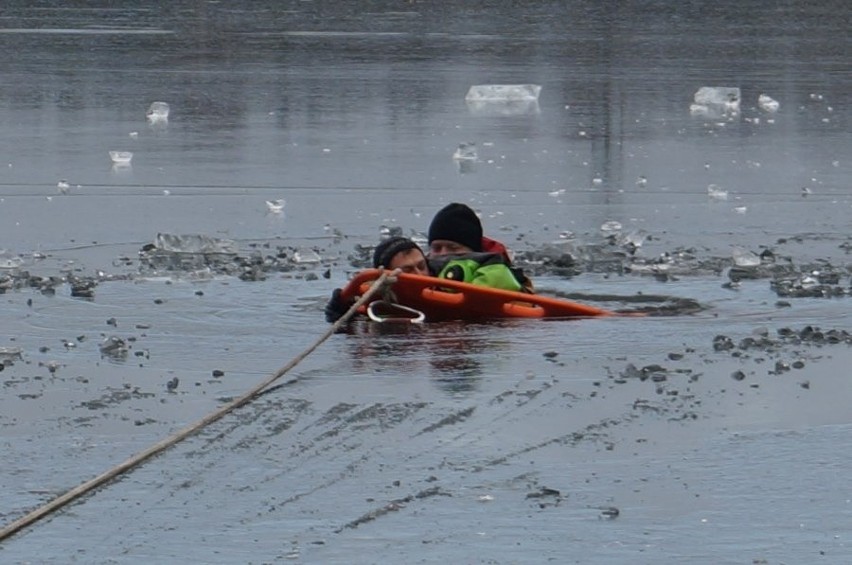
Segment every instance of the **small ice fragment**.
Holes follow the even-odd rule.
[[[285,199],[276,199],[274,200],[267,200],[266,204],[268,211],[274,214],[278,214],[282,213],[286,204]]]
[[[598,186],[602,184],[603,183],[603,179],[599,177],[594,177],[592,180],[592,184]]]
[[[600,227],[600,231],[606,235],[620,232],[622,229],[622,224],[619,222],[614,220],[610,220],[603,223]]]
[[[644,176],[639,176],[635,184],[639,187],[643,187],[647,185],[647,178]]]
[[[293,256],[295,262],[303,264],[306,263],[317,263],[321,262],[321,258],[319,254],[312,250],[308,249],[304,250],[296,251]]]
[[[739,207],[735,207],[734,210],[736,213],[741,214],[746,214],[747,212],[747,207],[745,206],[741,206]]]
[[[116,336],[111,336],[104,339],[99,346],[99,349],[102,355],[119,358],[127,355],[128,349],[126,342],[123,339]]]
[[[474,85],[470,87],[465,98],[466,103],[471,113],[488,116],[510,116],[533,115],[540,113],[538,102],[541,86],[529,84],[519,84],[517,85]]]
[[[109,151],[109,155],[113,163],[118,164],[128,164],[132,161],[133,153],[129,151]]]
[[[490,85],[474,85],[470,87],[466,96],[466,101],[529,101],[538,100],[541,89],[541,85],[527,84],[510,84],[504,85],[496,84]]]
[[[10,364],[11,363],[18,360],[22,360],[22,349],[17,347],[0,347],[0,365],[4,364],[7,360]]]
[[[728,191],[721,188],[715,184],[710,184],[707,188],[707,193],[710,198],[714,200],[727,200],[728,196]]]
[[[647,233],[642,230],[638,230],[625,235],[621,243],[624,246],[631,249],[635,252],[635,250],[641,247],[644,242],[647,238]]]
[[[60,194],[67,194],[69,189],[70,189],[70,185],[67,180],[63,179],[61,179],[57,184],[57,188]]]
[[[487,495],[482,495],[477,498],[481,502],[489,502],[494,500],[494,499],[493,495],[491,495],[485,494]]]
[[[761,260],[759,256],[753,252],[739,247],[734,247],[732,254],[734,264],[740,267],[753,267],[761,265]]]
[[[393,237],[403,237],[403,229],[399,226],[389,226],[383,225],[380,227],[379,234],[380,240],[384,240]]]
[[[12,270],[21,267],[24,263],[23,257],[16,255],[5,249],[0,249],[0,269],[7,269]]]
[[[812,189],[806,186],[801,188],[801,195],[802,197],[806,197],[811,194],[812,194]]]
[[[564,189],[560,189],[553,191],[548,192],[548,195],[553,197],[557,197],[563,195],[566,191],[566,189],[562,188]]]
[[[130,137],[134,139],[138,138],[139,134],[137,131],[133,131],[129,133],[129,137]]]
[[[778,110],[780,105],[778,101],[765,94],[760,94],[758,98],[758,104],[760,108],[764,111],[769,113],[773,113]]]
[[[154,246],[157,250],[173,253],[216,254],[236,254],[238,250],[237,244],[231,240],[213,238],[205,235],[197,234],[192,234],[182,235],[163,233],[158,233],[155,239]]]
[[[737,115],[739,113],[741,96],[739,87],[701,87],[694,95],[694,103],[690,107],[690,112],[693,116],[714,117],[720,117]]]
[[[710,87],[706,86],[700,88],[694,95],[694,102],[697,104],[712,106],[713,105],[734,106],[738,107],[741,99],[741,90],[737,87]]]
[[[460,144],[454,153],[452,158],[457,161],[474,161],[478,158],[477,152],[476,143],[470,142]]]
[[[153,123],[158,122],[164,122],[168,121],[170,109],[169,105],[166,102],[156,101],[151,104],[146,114],[148,121]]]

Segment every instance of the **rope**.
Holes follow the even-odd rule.
[[[310,346],[288,363],[266,379],[239,397],[203,418],[143,451],[133,456],[122,463],[71,490],[38,508],[0,530],[0,542],[24,528],[59,509],[86,493],[102,485],[121,474],[137,466],[146,460],[172,446],[210,424],[218,420],[231,411],[246,404],[261,393],[267,387],[297,365],[315,350],[353,316],[361,306],[367,303],[373,295],[386,285],[392,284],[399,269],[392,272],[386,270],[357,301],[351,306],[347,312]]]

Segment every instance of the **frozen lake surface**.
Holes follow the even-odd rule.
[[[852,77],[848,3],[716,5],[663,4],[609,7],[593,2],[544,2],[501,9],[492,5],[361,3],[357,8],[306,2],[258,2],[242,8],[176,1],[156,10],[140,2],[80,8],[50,3],[5,8],[0,18],[0,124],[0,362],[0,525],[5,525],[217,409],[293,359],[326,330],[321,310],[332,289],[346,283],[384,227],[419,235],[446,202],[464,201],[481,213],[486,232],[510,245],[541,291],[607,306],[664,310],[657,317],[379,328],[362,322],[331,338],[286,377],[284,384],[122,477],[0,543],[3,563],[203,563],[554,562],[599,563],[841,563],[850,561],[850,360],[850,181]],[[139,251],[163,234],[190,234],[230,246],[212,265],[190,258],[171,271]],[[508,103],[465,99],[472,85],[540,85]],[[695,94],[704,86],[739,88],[738,106],[696,107]],[[102,354],[101,343],[113,336],[125,341],[125,355]],[[146,118],[152,102],[168,103],[168,118]]]

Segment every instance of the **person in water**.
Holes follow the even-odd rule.
[[[430,274],[428,264],[425,255],[418,245],[410,239],[403,237],[391,237],[379,243],[374,250],[372,264],[374,268],[382,268],[392,270],[398,268],[404,273],[428,276]],[[349,310],[354,301],[345,302],[341,297],[342,289],[335,288],[330,299],[325,308],[325,317],[328,323],[334,323]]]
[[[440,210],[434,217],[429,227],[428,238],[430,248],[428,258],[430,271],[440,278],[445,278],[498,289],[533,293],[532,283],[521,270],[512,267],[508,251],[502,243],[483,236],[483,229],[480,219],[470,207],[461,203],[451,203]]]

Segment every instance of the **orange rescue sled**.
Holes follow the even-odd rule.
[[[551,297],[497,289],[447,279],[402,273],[391,288],[396,303],[423,312],[427,321],[496,319],[505,318],[564,318],[612,316],[614,312],[566,300]],[[353,300],[364,293],[383,271],[376,269],[368,269],[357,274],[342,291],[342,299]]]

